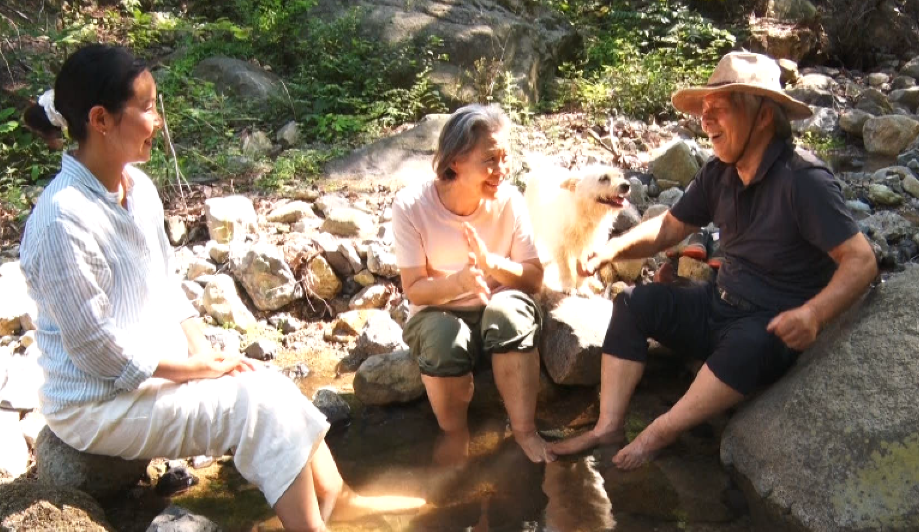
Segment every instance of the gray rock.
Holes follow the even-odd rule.
[[[391,278],[399,276],[400,272],[396,260],[395,254],[378,244],[372,243],[367,247],[367,262],[368,270],[373,273],[381,276]]]
[[[351,410],[350,406],[335,390],[324,388],[317,391],[312,401],[315,406],[326,416],[328,422],[333,425],[340,422],[347,421],[351,415]]]
[[[244,332],[256,323],[255,318],[242,301],[237,291],[233,278],[225,274],[218,274],[205,287],[202,303],[208,314],[214,318],[222,325],[232,325],[239,331]]]
[[[916,79],[906,76],[896,76],[891,83],[891,88],[894,90],[898,90],[907,89],[913,87],[917,85]]]
[[[257,217],[251,200],[243,196],[229,196],[227,197],[210,198],[205,201],[205,215],[210,238],[221,244],[226,244],[234,240],[243,240],[247,234],[257,232]]]
[[[833,94],[828,90],[816,88],[806,88],[802,87],[787,89],[786,91],[789,96],[809,105],[819,107],[832,107],[835,102]]]
[[[601,348],[605,331],[612,313],[612,302],[603,298],[564,297],[546,294],[544,303],[544,322],[539,342],[539,350],[546,370],[553,382],[565,385],[594,385],[599,383]]]
[[[0,410],[0,478],[16,478],[27,472],[30,456],[27,444],[20,427],[20,417],[19,412],[10,410]]]
[[[380,355],[372,357],[363,362],[355,374],[353,386],[356,398],[366,405],[375,405],[380,406],[397,403],[406,403],[417,399],[423,396],[425,391],[417,361],[411,355],[407,349],[399,352]]]
[[[266,339],[258,339],[246,347],[244,352],[247,357],[257,360],[264,361],[273,360],[277,357],[278,349],[278,345],[273,341]]]
[[[277,329],[283,334],[290,334],[303,328],[304,326],[302,321],[286,313],[280,313],[272,316],[268,318],[268,323]]]
[[[813,89],[831,91],[836,88],[837,84],[835,80],[828,75],[817,73],[809,73],[799,78],[795,88]]]
[[[41,481],[55,486],[78,489],[98,499],[104,499],[128,490],[135,485],[145,474],[149,460],[126,460],[116,457],[96,455],[77,451],[59,439],[47,426],[39,435],[36,444],[36,459],[38,466],[38,476]]]
[[[675,181],[684,187],[688,185],[699,171],[700,167],[691,147],[685,140],[675,140],[656,151],[649,164],[649,170],[656,178]]]
[[[405,349],[409,347],[402,341],[402,328],[386,312],[379,312],[372,315],[367,321],[363,328],[351,356],[356,360],[364,360],[373,356]]]
[[[896,212],[890,211],[880,211],[860,221],[859,226],[865,233],[883,238],[884,240],[892,242],[908,236],[914,232],[914,227],[911,222]]]
[[[214,348],[219,351],[223,351],[231,353],[240,353],[243,339],[241,334],[237,331],[220,327],[205,327],[205,336]]]
[[[833,109],[820,107],[810,107],[813,112],[813,116],[804,120],[797,120],[792,123],[793,130],[798,133],[810,133],[825,136],[831,136],[836,133],[839,123],[839,113]]]
[[[888,97],[880,91],[874,88],[869,88],[860,92],[857,98],[856,108],[864,111],[874,116],[882,116],[889,113],[891,109]]]
[[[449,115],[443,114],[426,115],[415,127],[396,135],[379,140],[367,146],[358,149],[340,159],[330,162],[324,171],[331,177],[340,179],[351,177],[385,177],[401,184],[413,182],[423,178],[429,178],[433,176],[431,161],[439,135]]]
[[[342,240],[328,233],[322,232],[314,237],[314,241],[321,252],[337,275],[344,278],[348,277],[354,273],[350,261],[344,254],[340,252]]]
[[[282,369],[282,373],[292,381],[297,382],[309,376],[311,372],[308,365],[304,362],[300,362]]]
[[[338,208],[331,211],[321,226],[321,230],[330,233],[334,235],[348,238],[363,237],[367,237],[373,235],[375,226],[370,215],[363,211],[353,208],[347,207],[345,208]]]
[[[868,190],[868,197],[873,203],[888,206],[897,206],[903,203],[904,199],[902,195],[898,194],[885,185],[877,184],[870,184]]]
[[[871,207],[867,204],[859,200],[850,200],[846,202],[847,207],[854,213],[857,213],[867,215],[871,215]]]
[[[889,96],[890,101],[901,104],[907,107],[910,112],[915,112],[919,104],[919,87],[913,87],[911,88],[896,90],[892,91]]]
[[[915,198],[919,198],[919,179],[912,175],[904,177],[902,181],[902,188],[908,193]]]
[[[230,268],[234,275],[240,282],[252,300],[255,306],[260,310],[276,310],[294,301],[303,297],[303,289],[294,276],[281,251],[274,245],[267,243],[256,243],[246,249],[244,253],[231,252],[230,261]]]
[[[293,201],[276,207],[267,216],[267,221],[277,223],[286,223],[290,224],[295,223],[303,219],[319,219],[313,210],[311,204],[304,201]]]
[[[347,240],[339,242],[337,252],[346,259],[350,267],[350,272],[360,272],[363,268],[363,264],[361,258],[352,242]]]
[[[867,79],[869,86],[877,88],[889,82],[891,77],[887,74],[882,72],[876,72],[868,75]]]
[[[683,195],[683,190],[672,188],[661,192],[657,199],[661,204],[671,207],[677,203]]]
[[[640,209],[644,209],[650,201],[647,190],[647,186],[642,183],[641,180],[636,177],[629,178],[630,186],[629,202],[637,208]]]
[[[173,504],[168,507],[161,513],[157,516],[146,530],[146,532],[218,532],[220,529],[218,525],[209,519],[203,516],[195,514],[186,509]]]
[[[77,489],[49,485],[45,483],[22,479],[9,483],[0,483],[0,530],[9,531],[63,531],[96,532],[114,532],[114,528],[106,522],[104,511],[91,496]]]
[[[916,422],[919,417],[919,403],[914,400],[919,374],[919,338],[914,329],[919,317],[919,268],[912,266],[873,289],[865,300],[822,333],[814,347],[804,354],[788,375],[742,408],[731,420],[724,433],[721,445],[721,460],[748,480],[756,498],[764,497],[775,523],[770,529],[798,529],[818,531],[912,531],[919,527],[916,460],[919,450]],[[877,364],[878,353],[883,353],[885,364]]]
[[[244,132],[242,136],[241,149],[243,155],[250,158],[257,159],[266,155],[272,151],[273,145],[270,139],[266,133],[260,130],[256,130],[249,133]]]
[[[182,244],[186,241],[188,236],[187,227],[184,216],[171,215],[166,217],[165,222],[165,228],[168,240],[174,247]]]
[[[669,206],[661,204],[655,204],[648,207],[645,211],[642,217],[641,221],[643,222],[647,220],[664,214],[669,211]]]
[[[625,208],[619,210],[615,216],[613,224],[613,231],[618,234],[623,233],[636,226],[641,222],[641,216],[637,209],[632,205],[630,205]]]
[[[862,136],[864,125],[872,116],[870,114],[860,110],[852,109],[842,113],[839,118],[839,127],[845,132],[858,137]]]
[[[910,77],[914,79],[919,80],[919,56],[916,56],[909,61],[904,65],[900,71],[901,75]]]
[[[870,119],[864,124],[863,135],[866,150],[871,153],[885,155],[896,156],[919,136],[919,121],[902,116],[889,115]]]
[[[409,318],[410,312],[410,307],[407,300],[403,299],[400,303],[396,304],[391,307],[389,312],[392,319],[402,327],[404,327]]]
[[[296,121],[290,121],[279,129],[276,136],[278,142],[286,145],[287,146],[294,146],[299,144],[301,136],[299,127]]]
[[[232,95],[240,100],[248,102],[267,103],[273,100],[284,99],[282,87],[279,78],[255,65],[241,60],[224,57],[213,57],[204,60],[196,65],[193,72],[193,76],[213,82],[218,91]]]

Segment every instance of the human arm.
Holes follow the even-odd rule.
[[[602,264],[618,260],[642,259],[653,255],[678,243],[692,233],[699,230],[699,227],[692,226],[679,220],[668,211],[662,215],[645,221],[621,236],[612,238],[600,249],[595,251],[586,258],[579,260],[578,267],[580,275],[592,275]]]
[[[847,309],[863,294],[878,273],[877,263],[872,248],[864,235],[859,232],[828,252],[838,266],[828,285],[815,296],[802,306],[780,313],[767,326],[768,331],[775,334],[792,349],[803,351],[813,345],[819,332],[825,325]]]

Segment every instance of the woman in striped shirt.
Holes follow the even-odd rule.
[[[156,109],[156,84],[146,65],[120,46],[90,45],[77,51],[63,64],[52,93],[47,93],[25,114],[28,125],[49,139],[59,130],[79,145],[75,151],[63,155],[62,170],[44,191],[26,226],[20,260],[32,295],[38,306],[38,341],[46,381],[41,390],[42,410],[52,431],[66,443],[82,451],[131,459],[222,454],[233,448],[235,464],[242,475],[260,488],[287,529],[322,531],[337,502],[341,509],[367,500],[348,492],[323,437],[329,426],[325,418],[291,381],[273,371],[261,370],[240,354],[216,352],[204,336],[196,312],[181,291],[169,265],[172,251],[164,232],[163,209],[155,187],[145,174],[130,164],[149,160],[154,138],[162,123]]]

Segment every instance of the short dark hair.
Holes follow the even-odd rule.
[[[451,167],[454,161],[473,150],[484,134],[510,129],[511,122],[500,106],[493,104],[486,106],[478,104],[472,104],[460,108],[451,115],[441,131],[433,161],[434,170],[438,178],[444,180],[451,180],[456,177],[456,173]]]
[[[54,106],[67,122],[69,136],[78,142],[84,141],[88,135],[87,127],[90,110],[99,104],[113,114],[119,114],[134,95],[133,83],[140,74],[148,70],[147,64],[123,47],[103,44],[93,44],[81,48],[67,58],[56,78],[54,89]],[[60,129],[52,125],[42,107],[34,103],[24,114],[25,124],[46,139],[60,134]]]

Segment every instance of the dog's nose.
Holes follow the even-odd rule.
[[[618,186],[617,190],[617,194],[621,196],[624,196],[628,194],[630,190],[630,184],[628,183],[623,183]]]

